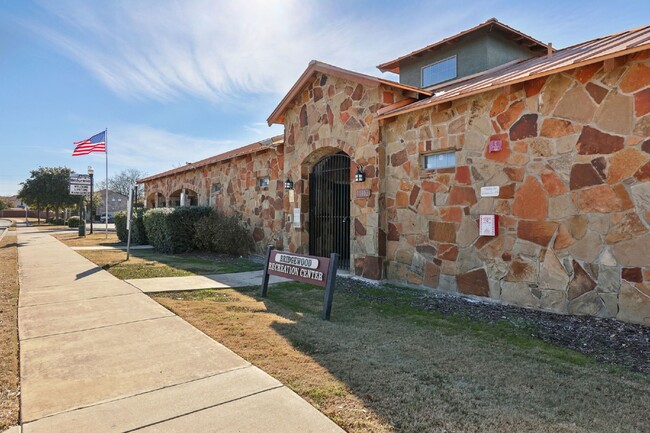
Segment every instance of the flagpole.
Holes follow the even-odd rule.
[[[106,172],[105,191],[105,237],[108,238],[108,181],[108,138],[107,127],[105,130],[105,151],[106,149],[105,156]]]

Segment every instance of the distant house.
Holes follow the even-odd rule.
[[[107,210],[105,206],[106,194],[106,190],[100,190],[95,193],[101,196],[101,205],[97,209],[97,214],[100,215],[106,212],[110,214],[120,211],[126,211],[128,198],[127,196],[111,190],[108,190],[108,205]]]

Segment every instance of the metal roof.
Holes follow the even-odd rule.
[[[187,163],[186,165],[150,176],[142,179],[137,180],[137,183],[143,183],[176,174],[196,169],[213,164],[260,151],[276,147],[284,144],[284,135],[280,135],[254,143],[214,156],[191,163]]]
[[[538,57],[525,60],[475,76],[436,88],[433,96],[390,111],[384,111],[379,119],[393,117],[397,115],[451,101],[464,97],[477,94],[542,77],[632,53],[650,49],[650,25],[634,29],[588,41],[553,52],[551,56]]]

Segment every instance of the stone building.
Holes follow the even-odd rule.
[[[562,313],[593,315],[650,324],[650,25],[558,50],[493,19],[469,30],[379,66],[380,70],[400,73],[399,83],[365,75],[315,61],[311,63],[267,121],[284,125],[284,135],[144,179],[148,206],[181,204],[208,204],[238,215],[249,225],[260,249],[269,244],[295,252],[319,255],[339,252],[342,267],[367,278],[384,279]],[[479,221],[496,215],[497,225],[481,234]]]

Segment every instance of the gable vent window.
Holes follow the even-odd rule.
[[[426,87],[452,79],[457,77],[457,56],[453,56],[422,68],[422,87]]]
[[[213,183],[212,186],[212,193],[217,193],[221,192],[222,188],[221,183]]]
[[[448,152],[431,154],[423,156],[423,163],[424,169],[431,170],[435,169],[452,168],[456,166],[456,158],[455,151],[451,151],[453,152]]]

